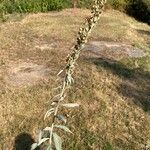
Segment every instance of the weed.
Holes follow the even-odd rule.
[[[85,43],[87,43],[87,40],[93,28],[97,23],[99,19],[101,12],[102,8],[103,9],[106,2],[107,1],[99,0],[94,0],[95,4],[93,7],[92,12],[92,16],[88,18],[86,24],[85,22],[85,27],[81,28],[80,29],[79,34],[78,32],[77,42],[73,48],[73,49],[72,53],[68,56],[67,60],[67,64],[64,70],[62,70],[56,75],[58,76],[63,72],[65,72],[65,75],[61,85],[57,88],[60,88],[59,93],[53,97],[53,101],[51,105],[51,107],[46,113],[44,119],[48,118],[49,116],[53,115],[52,119],[52,123],[50,127],[47,127],[39,132],[38,139],[37,143],[33,143],[31,149],[33,150],[37,148],[39,146],[48,141],[50,141],[47,143],[49,143],[47,148],[48,150],[52,150],[54,145],[57,150],[61,150],[62,148],[62,142],[61,137],[57,135],[57,133],[53,130],[57,129],[61,129],[67,132],[72,133],[69,129],[69,128],[63,125],[62,124],[61,126],[62,122],[66,124],[67,120],[65,116],[60,114],[59,113],[60,106],[61,107],[71,108],[79,106],[77,103],[69,103],[65,104],[63,101],[65,100],[66,95],[66,91],[69,87],[74,81],[73,77],[72,76],[74,72],[76,62],[80,55],[81,50],[85,47]],[[48,136],[45,137],[45,131],[48,132]]]

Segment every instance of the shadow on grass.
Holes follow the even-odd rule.
[[[133,103],[137,105],[143,109],[146,112],[150,111],[150,73],[148,72],[146,72],[141,69],[131,69],[121,63],[110,59],[96,58],[90,58],[90,61],[93,63],[98,67],[111,71],[113,74],[118,76],[118,77],[123,79],[121,83],[117,83],[116,87],[118,91],[119,95],[120,93],[124,96],[132,99]]]
[[[136,31],[141,34],[147,35],[150,36],[150,31],[137,29]]]
[[[18,135],[15,139],[13,150],[31,150],[31,146],[34,142],[34,141],[30,134],[26,133],[22,133]],[[40,149],[35,149],[38,150]]]

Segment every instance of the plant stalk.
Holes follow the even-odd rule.
[[[50,138],[50,146],[52,143],[52,136],[55,123],[55,120],[57,116],[59,107],[60,107],[61,101],[63,100],[66,88],[71,84],[72,80],[73,80],[72,75],[74,71],[76,62],[79,57],[81,50],[84,48],[88,38],[93,28],[97,23],[99,19],[101,13],[103,9],[106,2],[106,0],[94,0],[94,4],[92,10],[92,14],[93,14],[89,19],[88,17],[86,24],[85,22],[85,27],[81,28],[80,29],[79,34],[78,32],[77,42],[74,47],[72,52],[67,59],[67,64],[65,70],[65,76],[63,82],[63,84],[61,92],[59,99],[59,100],[55,109],[53,118],[51,127]]]

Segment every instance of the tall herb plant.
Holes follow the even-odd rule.
[[[44,143],[47,143],[47,150],[54,150],[52,149],[61,150],[62,148],[62,142],[61,138],[56,132],[58,128],[70,133],[72,133],[68,127],[63,124],[58,124],[59,119],[60,120],[65,123],[66,123],[66,119],[64,115],[63,116],[59,110],[60,107],[64,107],[69,108],[77,107],[80,106],[76,103],[65,103],[65,98],[67,91],[68,87],[74,82],[73,75],[75,69],[75,65],[77,60],[79,57],[80,53],[84,47],[87,42],[87,40],[93,28],[97,23],[99,19],[101,13],[103,9],[106,2],[106,0],[94,0],[94,4],[92,8],[92,13],[91,17],[87,18],[84,27],[80,28],[77,39],[77,42],[73,48],[72,52],[71,53],[67,59],[67,61],[65,69],[60,71],[58,74],[58,77],[63,71],[65,74],[62,83],[59,87],[60,88],[59,92],[54,98],[54,99],[51,104],[51,108],[46,112],[44,119],[47,119],[48,117],[52,117],[52,121],[50,126],[45,128],[39,132],[38,137],[38,141],[35,143],[33,143],[31,149],[33,150],[37,148],[39,146]]]

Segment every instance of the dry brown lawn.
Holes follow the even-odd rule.
[[[75,81],[74,85],[70,89],[67,97],[67,101],[72,102],[78,102],[80,105],[79,109],[75,109],[71,111],[63,110],[64,113],[68,113],[68,125],[74,134],[72,135],[60,133],[63,138],[63,144],[64,150],[146,150],[150,149],[150,61],[149,57],[150,51],[150,26],[140,23],[124,14],[116,11],[111,10],[103,13],[97,26],[90,37],[89,41],[101,41],[122,43],[142,50],[146,55],[139,58],[124,56],[124,49],[119,49],[122,53],[110,52],[111,48],[94,53],[92,49],[88,51],[85,49],[81,55],[74,75]],[[73,9],[69,9],[59,12],[55,12],[24,15],[10,15],[8,20],[4,23],[0,22],[0,149],[7,150],[15,149],[15,140],[21,144],[33,142],[30,138],[30,134],[34,140],[38,129],[44,127],[48,122],[43,121],[44,114],[49,107],[54,92],[52,89],[57,86],[56,75],[65,65],[65,60],[75,42],[78,29],[83,23],[86,17],[90,15],[89,10]]]

